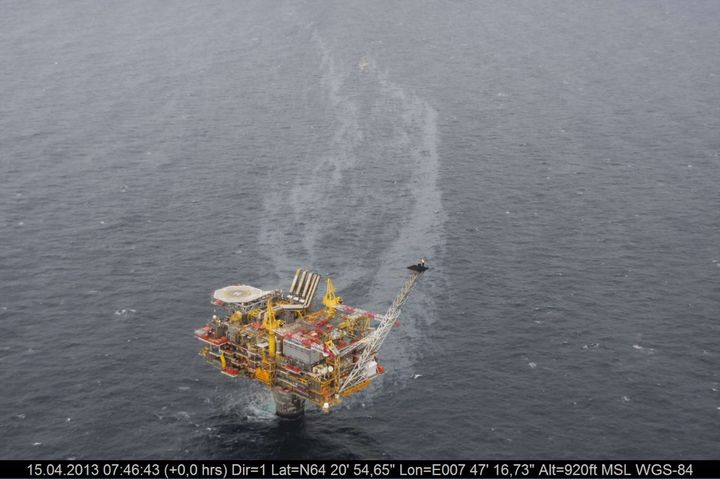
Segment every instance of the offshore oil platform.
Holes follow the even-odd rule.
[[[271,390],[275,401],[277,415],[286,418],[297,418],[303,416],[306,400],[327,412],[352,394],[363,389],[385,372],[378,360],[378,351],[400,315],[400,311],[420,276],[428,269],[424,258],[419,263],[409,266],[410,274],[387,312],[382,315],[345,305],[328,276],[326,292],[322,300],[323,307],[313,309],[313,300],[321,278],[319,274],[298,269],[288,291],[276,290],[265,291],[248,285],[232,285],[214,291],[211,302],[215,311],[207,326],[195,331],[195,336],[205,344],[199,353],[223,374],[233,377],[244,377],[259,381]]]

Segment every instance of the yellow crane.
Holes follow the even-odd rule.
[[[325,305],[327,312],[330,316],[334,315],[336,306],[342,303],[342,298],[336,294],[335,288],[333,283],[330,277],[328,276],[326,286],[326,293],[323,299],[323,304]]]

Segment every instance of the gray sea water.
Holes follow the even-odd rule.
[[[0,2],[0,458],[720,458],[720,2],[688,1],[365,2],[140,2]],[[276,420],[271,397],[258,385],[217,375],[200,357],[192,332],[209,318],[209,292],[233,282],[286,289],[297,266],[332,275],[345,303],[383,312],[404,280],[406,265],[425,255],[431,264],[381,353],[388,374],[328,416],[311,409],[302,423]]]

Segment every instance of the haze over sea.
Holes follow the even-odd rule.
[[[0,458],[719,458],[720,416],[720,2],[685,1],[366,2],[146,2],[1,2],[0,28]],[[328,416],[313,408],[299,424],[277,420],[270,395],[256,384],[221,376],[201,359],[192,332],[208,320],[210,291],[234,282],[286,290],[297,266],[332,275],[347,304],[384,312],[403,282],[407,265],[426,255],[432,268],[418,286],[380,355],[388,374]]]

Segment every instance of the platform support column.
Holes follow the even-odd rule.
[[[276,407],[276,414],[280,417],[288,419],[296,419],[301,418],[304,414],[305,399],[299,397],[292,393],[275,390],[272,392]]]

